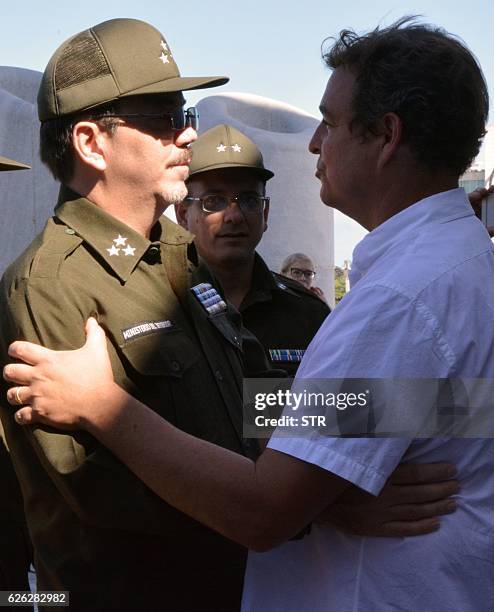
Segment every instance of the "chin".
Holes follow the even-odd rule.
[[[327,188],[325,188],[324,184],[321,184],[320,193],[320,198],[322,203],[327,206],[334,207],[334,198],[332,198],[331,194]]]
[[[221,249],[217,255],[219,255],[218,259],[221,259],[222,262],[227,262],[231,264],[235,262],[241,263],[249,259],[250,253],[245,251],[244,249],[234,248],[227,249]]]
[[[184,182],[177,182],[174,186],[168,185],[163,189],[159,195],[162,200],[168,205],[173,205],[181,203],[187,195],[187,189]]]

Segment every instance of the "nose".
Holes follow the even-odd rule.
[[[320,152],[320,135],[322,124],[323,123],[319,123],[309,143],[308,147],[310,152],[314,154],[319,154]]]
[[[184,147],[188,145],[193,143],[198,138],[197,132],[190,126],[185,128],[185,129],[181,131],[176,133],[175,142],[176,146],[180,147]]]
[[[244,222],[245,218],[237,202],[230,200],[229,205],[224,211],[224,217],[223,215],[224,222],[229,223],[227,222],[236,224]]]

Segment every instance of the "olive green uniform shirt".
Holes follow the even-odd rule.
[[[250,290],[239,307],[245,327],[255,335],[263,346],[273,368],[284,369],[291,377],[295,375],[301,360],[301,351],[305,351],[326,317],[330,313],[330,309],[325,302],[298,282],[270,271],[261,257],[256,253]]]
[[[0,288],[1,360],[6,363],[8,343],[20,337],[56,349],[74,349],[84,344],[84,323],[91,314],[96,316],[106,332],[116,382],[180,429],[239,453],[254,454],[258,446],[242,438],[241,393],[242,370],[240,333],[223,312],[211,316],[188,288],[194,270],[189,259],[192,236],[165,218],[156,225],[149,241],[84,198],[63,189],[54,215],[43,232],[5,274]],[[25,502],[26,516],[34,546],[39,589],[69,589],[72,611],[174,611],[207,609],[235,611],[239,606],[246,551],[164,503],[110,453],[86,432],[64,432],[41,426],[21,428],[13,422],[13,410],[2,399],[2,420]]]

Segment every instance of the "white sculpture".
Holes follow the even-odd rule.
[[[43,228],[47,218],[51,215],[57,199],[59,186],[39,160],[39,123],[37,118],[36,97],[42,73],[25,69],[9,67],[0,67],[0,154],[18,160],[31,166],[31,170],[0,173],[0,276],[10,262],[14,260]]]

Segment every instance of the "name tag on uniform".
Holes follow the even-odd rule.
[[[158,321],[145,321],[128,328],[122,330],[122,334],[125,341],[138,337],[159,331],[173,329],[175,326],[173,322],[169,320],[162,320]]]
[[[302,359],[305,353],[305,350],[299,349],[269,349],[270,359],[274,362],[301,362]]]
[[[212,285],[208,283],[201,283],[191,288],[191,289],[194,294],[208,314],[212,315],[227,310],[227,305]]]

